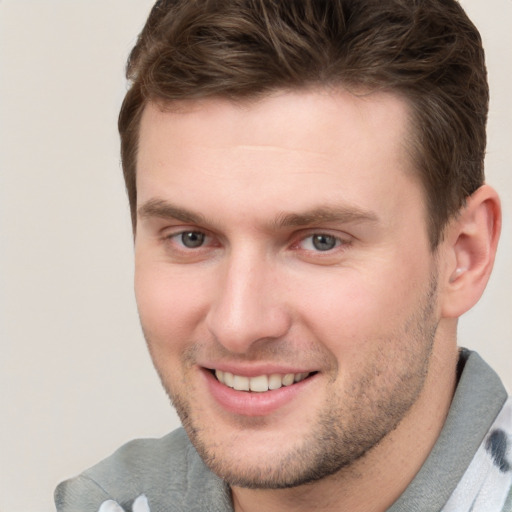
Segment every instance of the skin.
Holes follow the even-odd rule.
[[[471,250],[453,250],[460,237],[460,223],[448,230],[444,241],[434,253],[429,247],[423,191],[407,154],[408,106],[398,96],[382,93],[358,97],[344,91],[279,92],[256,102],[238,105],[220,98],[177,103],[169,110],[150,103],[142,116],[137,167],[136,294],[142,326],[156,369],[193,443],[209,466],[231,484],[235,510],[337,510],[385,511],[406,487],[430,451],[442,427],[454,391],[457,350],[455,340],[456,316],[468,305],[456,302],[450,277],[462,257],[471,268]],[[314,372],[278,406],[265,413],[247,403],[248,392],[238,392],[241,403],[230,409],[217,400],[209,368],[252,376],[269,373]],[[313,235],[326,235],[328,250],[318,250]],[[191,233],[197,247],[185,247],[183,233]]]

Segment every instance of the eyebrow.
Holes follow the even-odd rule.
[[[162,199],[151,199],[138,208],[137,213],[138,213],[138,217],[142,219],[156,217],[166,219],[172,219],[181,221],[186,223],[197,224],[203,224],[206,222],[206,218],[202,215],[191,211],[184,208],[173,205]]]
[[[346,207],[328,206],[316,208],[299,213],[280,213],[271,224],[271,228],[276,230],[293,227],[302,227],[325,223],[347,223],[376,222],[379,220],[377,215],[371,211],[364,210],[354,206]],[[207,218],[201,214],[189,210],[172,204],[162,199],[151,199],[138,208],[138,215],[141,219],[154,217],[177,220],[186,223],[204,225],[209,224]]]
[[[379,220],[377,215],[373,212],[364,210],[357,207],[333,207],[330,206],[326,207],[320,207],[300,213],[281,213],[274,222],[275,228],[308,226],[310,225],[326,223],[344,223],[376,222]]]

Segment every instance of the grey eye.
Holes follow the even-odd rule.
[[[319,251],[328,251],[334,249],[337,245],[337,238],[333,236],[325,234],[316,234],[312,236],[312,243],[314,248]]]
[[[181,240],[184,246],[188,248],[197,248],[203,245],[205,240],[205,234],[200,232],[194,231],[184,232],[181,235]]]

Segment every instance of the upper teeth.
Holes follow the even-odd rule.
[[[227,386],[236,390],[243,391],[264,392],[281,388],[283,386],[289,386],[295,382],[299,382],[305,379],[310,373],[284,374],[285,375],[280,374],[262,375],[254,377],[250,377],[235,375],[229,372],[224,372],[216,369],[215,374],[218,380]]]

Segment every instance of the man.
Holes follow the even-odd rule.
[[[136,262],[136,295],[142,326],[155,367],[185,427],[159,440],[136,440],[82,475],[59,486],[55,495],[58,511],[247,511],[511,511],[512,458],[508,453],[512,409],[498,376],[475,354],[456,347],[457,318],[479,301],[492,269],[501,223],[498,194],[483,181],[488,90],[480,35],[456,1],[424,0],[224,0],[170,0],[157,2],[127,63],[130,85],[119,118],[123,167],[132,212]]]

